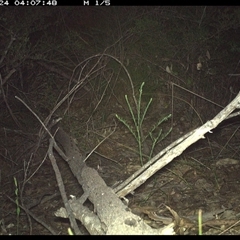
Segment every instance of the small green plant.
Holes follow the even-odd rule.
[[[140,87],[139,92],[139,97],[137,101],[135,103],[136,113],[135,115],[134,110],[132,106],[131,106],[127,95],[125,95],[125,97],[131,117],[133,121],[133,126],[127,123],[127,121],[116,114],[117,119],[125,125],[134,137],[138,145],[139,158],[140,158],[141,165],[143,165],[143,150],[144,144],[146,145],[145,139],[150,138],[152,142],[152,143],[149,155],[149,159],[152,157],[153,151],[157,143],[161,140],[162,140],[170,133],[171,129],[163,136],[161,137],[162,133],[162,129],[159,130],[156,136],[157,137],[154,137],[154,133],[161,124],[162,123],[167,120],[171,117],[171,114],[161,119],[150,129],[146,135],[145,137],[143,134],[143,122],[145,118],[147,112],[152,101],[152,97],[150,99],[146,106],[143,110],[143,112],[141,112],[142,98],[142,90],[145,83],[143,82]],[[135,99],[135,96],[132,97]]]
[[[19,203],[18,188],[18,184],[16,179],[14,176],[15,191],[16,200],[15,201],[17,208],[16,207],[17,221],[17,233],[18,235],[19,226],[19,222],[20,210]]]
[[[202,235],[202,211],[203,210],[199,209],[198,216],[198,234],[201,235]]]
[[[68,235],[74,235],[71,228],[68,228]]]

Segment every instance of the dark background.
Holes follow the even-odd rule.
[[[78,142],[80,148],[84,153],[93,148],[101,139],[99,133],[106,137],[106,131],[110,129],[117,123],[118,131],[115,136],[123,144],[137,150],[137,144],[127,130],[115,117],[116,113],[131,122],[125,95],[129,95],[130,103],[133,103],[133,88],[138,98],[140,85],[145,82],[142,94],[142,106],[146,106],[150,98],[154,98],[144,119],[143,133],[147,133],[150,127],[162,118],[171,113],[173,117],[162,126],[164,132],[173,127],[172,133],[153,150],[155,154],[183,134],[199,126],[215,116],[220,111],[236,96],[240,88],[240,69],[239,65],[240,41],[240,8],[236,6],[178,6],[86,7],[37,7],[0,7],[0,14],[0,146],[1,152],[0,157],[1,167],[0,188],[3,193],[16,198],[13,176],[17,178],[19,185],[19,202],[24,195],[31,196],[33,191],[36,195],[41,195],[41,191],[35,193],[31,188],[35,189],[39,188],[32,183],[31,187],[26,187],[28,177],[34,172],[46,154],[48,142],[40,138],[41,125],[32,111],[43,121],[52,113],[55,106],[77,83],[81,82],[80,87],[57,108],[53,115],[63,117],[62,125]],[[100,145],[99,151],[103,154],[120,161],[126,157],[119,148],[116,155],[116,144]],[[234,151],[234,157],[240,157],[236,138],[230,140],[236,141],[228,149],[225,144],[229,138],[223,144],[227,156]],[[219,147],[216,152],[212,151],[200,155],[204,159],[209,158],[214,159],[225,152]],[[16,220],[16,214],[7,220],[8,212],[2,209],[0,218],[9,223]],[[5,208],[7,201],[13,214],[17,207],[3,197],[1,205]],[[41,186],[55,180],[52,174],[43,177]],[[52,167],[44,163],[40,173],[41,178]],[[229,126],[238,124],[239,120],[237,117],[223,124]],[[125,66],[132,80],[130,80],[122,66]],[[19,97],[31,110],[18,100],[15,96]],[[33,177],[38,183],[40,178],[37,174]],[[199,147],[198,145],[191,148],[190,152]],[[118,174],[112,170],[114,176],[118,179]],[[223,128],[219,128],[214,131],[219,132]],[[139,158],[134,162],[139,165]],[[19,233],[26,233],[24,229]],[[219,142],[214,137],[214,142]],[[38,229],[35,233],[40,233]],[[151,144],[150,140],[146,143]]]

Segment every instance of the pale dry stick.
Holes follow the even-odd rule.
[[[182,137],[178,139],[171,144],[160,152],[154,157],[151,159],[137,171],[131,176],[126,180],[115,188],[114,191],[116,193],[126,186],[127,185],[142,173],[153,164],[162,156],[165,154],[180,143],[190,136],[195,130],[194,130],[190,132],[189,132]]]
[[[30,112],[34,115],[43,127],[45,130],[53,140],[54,137],[53,136],[47,128],[42,121],[34,111],[20,98],[16,96],[14,97],[19,100]],[[28,181],[35,175],[35,174],[45,161],[47,156],[47,154],[46,154],[43,160],[37,168],[33,173],[28,179],[25,180]],[[57,119],[56,122],[58,121]]]
[[[131,77],[123,63],[113,56],[112,56],[108,54],[105,53],[101,54],[97,54],[86,59],[79,64],[74,68],[72,76],[74,75],[74,73],[79,66],[85,62],[88,62],[94,58],[100,57],[99,58],[96,64],[92,67],[87,75],[81,80],[80,80],[82,72],[79,76],[77,84],[72,88],[54,108],[44,122],[46,126],[47,125],[50,119],[53,114],[61,105],[65,100],[69,98],[69,96],[73,93],[82,85],[85,80],[91,76],[91,75],[100,70],[100,69],[93,71],[94,69],[99,63],[103,56],[107,56],[113,59],[119,63],[122,66],[126,73],[129,79],[132,90],[133,98],[136,105],[137,107],[137,101],[135,95],[133,83]]]
[[[72,210],[71,209],[66,193],[66,192],[61,174],[56,162],[56,160],[53,153],[53,145],[55,141],[53,138],[48,141],[50,141],[49,145],[48,154],[50,160],[55,173],[58,185],[61,194],[62,200],[63,198],[64,205],[68,214],[69,219],[71,224],[72,229],[73,228],[76,235],[83,235],[79,228],[78,227],[77,223]]]
[[[101,59],[102,59],[103,55],[104,54],[98,54],[91,56],[88,58],[84,60],[75,67],[73,71],[72,78],[77,68],[83,64],[84,62],[88,62],[83,66],[85,67],[89,61],[95,58],[100,57],[98,60],[89,71],[90,74],[88,74],[83,78],[85,79],[89,77],[96,72],[100,70],[99,69],[103,68],[101,67],[98,69],[94,71],[93,71],[98,64],[99,64]],[[78,82],[79,82],[81,78],[82,73],[84,68],[83,67],[79,75],[77,83]]]
[[[100,99],[93,110],[90,116],[86,122],[86,125],[90,120],[90,119],[95,111],[96,111],[98,107],[102,101],[104,96],[105,96],[105,92],[106,92],[108,85],[109,87],[110,80],[109,80],[104,90],[103,91],[102,95],[101,95]]]
[[[193,157],[190,158],[195,161],[206,168],[211,171],[211,168],[208,167],[204,164],[199,161]]]
[[[128,77],[131,87],[132,92],[132,96],[135,103],[136,108],[137,106],[137,101],[134,88],[133,82],[131,77],[128,71],[123,63],[115,57],[111,55],[104,53],[102,54],[111,58],[120,64],[123,68]]]
[[[232,114],[231,114],[225,119],[231,119],[229,118],[235,117],[240,115],[240,111],[236,112]]]
[[[226,117],[238,107],[240,103],[240,91],[232,102],[227,105],[221,112],[216,115],[213,119],[208,121],[203,125],[196,129],[190,132],[188,137],[180,142],[177,146],[170,150],[166,152],[162,158],[158,158],[154,157],[155,162],[147,168],[145,166],[141,167],[145,169],[141,176],[135,177],[130,183],[128,178],[123,184],[121,184],[114,190],[118,196],[122,197],[126,195],[130,192],[134,190],[146,181],[150,177],[160,169],[169,163],[176,157],[180,155],[185,149],[200,139],[205,138],[204,136],[207,132],[211,132],[211,130],[217,127],[219,123],[220,123],[226,119]],[[138,172],[142,172],[141,168]],[[126,181],[128,183],[126,186]],[[121,189],[119,186],[121,185]]]
[[[42,161],[38,166],[34,172],[26,179],[26,182],[28,182],[37,172],[41,167],[46,160],[47,157],[47,153],[46,153]]]
[[[174,96],[174,92],[173,89],[174,85],[175,85],[177,84],[173,84],[171,81],[172,89],[172,107],[171,105],[172,111],[172,121],[173,121],[174,118],[173,115],[174,117],[173,112],[173,105],[174,99],[176,99],[180,100],[189,105],[194,112],[195,112],[202,124],[203,124],[203,122],[199,114],[192,104],[182,98],[178,97],[179,96]],[[183,88],[181,89],[185,90],[193,94],[194,94],[194,93],[182,87],[179,88]],[[172,122],[172,126],[173,126],[173,122]],[[197,96],[201,97],[200,95]]]
[[[21,99],[19,97],[15,96],[16,100],[17,99],[24,104],[27,108],[28,110],[29,108],[29,110],[37,119],[45,129],[49,135],[53,138],[53,137],[50,132],[46,127],[44,124],[35,112]],[[28,181],[30,179],[29,177]]]
[[[39,120],[43,127],[45,127],[46,131],[47,131],[51,138],[53,137],[50,132],[41,120],[33,110],[20,99],[21,98],[15,97],[19,100],[26,106],[35,117]],[[26,184],[32,177],[33,177],[43,164],[45,161],[47,157],[47,153],[46,153],[42,161],[33,173],[26,179],[25,179],[26,175],[24,178],[25,180],[24,180]],[[60,120],[62,119],[60,118],[56,120],[55,119],[55,123],[56,123]],[[28,170],[28,167],[27,168]]]
[[[99,60],[97,62],[92,68],[89,72],[91,72],[91,76],[92,75],[100,70],[106,66],[103,66],[95,70],[94,69],[100,62],[101,58],[99,58]],[[66,110],[64,112],[64,116],[70,107],[71,102],[73,101],[74,97],[77,92],[77,89],[72,95],[71,99],[68,102],[68,106]],[[78,78],[79,79],[81,79],[81,76],[84,69],[88,63],[91,59],[88,59],[88,60],[84,66],[83,66]],[[69,90],[70,88],[71,80],[70,79],[68,86]]]
[[[138,151],[133,148],[130,147],[126,145],[120,143],[113,139],[110,139],[111,141],[120,146],[126,149],[127,149],[132,152],[136,154],[138,154]],[[90,130],[92,131],[88,131],[99,136],[103,137],[103,135],[98,133],[99,132],[97,132]],[[147,158],[148,157],[150,157],[148,155],[144,154],[142,155]],[[110,127],[112,127],[111,125]]]
[[[57,144],[55,140],[53,147],[54,145],[54,148],[57,152],[63,159],[64,160],[67,162],[69,161],[69,159]]]
[[[77,89],[74,93],[73,91],[72,97],[70,98],[71,95],[69,96],[66,110],[64,112],[64,116],[66,113],[69,109],[72,101],[73,101],[74,97],[77,92]],[[68,92],[70,92],[70,91],[71,87],[70,89],[71,84],[74,80],[74,76],[73,76],[75,71],[77,67],[73,70],[72,76],[69,81],[68,86]],[[86,66],[87,66],[88,62],[86,62],[83,66],[79,74],[79,75],[78,79],[80,79],[81,79],[81,77],[82,73]],[[78,84],[79,80],[77,82]],[[79,66],[78,64],[77,66]]]
[[[111,134],[109,134],[101,141],[97,144],[85,158],[83,161],[84,162],[88,159],[97,148],[107,139],[114,133],[116,129],[116,124],[112,132],[109,133]]]
[[[167,69],[157,64],[156,63],[149,60],[145,58],[143,58],[145,61],[150,63],[158,67],[163,71],[171,76],[171,77],[175,78],[184,84],[187,85],[185,81],[181,78],[175,75],[170,73],[170,72],[166,70]],[[169,61],[169,59],[167,58],[162,58],[163,61],[167,61],[165,60]],[[179,63],[185,68],[184,64],[180,63],[182,62],[176,61]],[[169,82],[168,80],[167,82]]]
[[[52,139],[53,138],[52,134],[50,132],[42,121],[34,111],[20,98],[17,96],[14,97],[20,101],[20,102],[24,104],[24,105],[37,119],[41,124],[45,130],[49,135]]]
[[[172,115],[173,113],[173,87],[176,86],[194,95],[207,101],[209,101],[214,104],[222,108],[221,106],[201,96],[183,87],[172,82],[171,81],[172,89]],[[203,122],[199,114],[192,104],[189,103],[185,100],[176,96],[174,97],[178,99],[179,99],[184,102],[188,104],[193,110],[196,114],[201,122],[202,125],[203,123]],[[208,137],[207,140],[210,147],[211,145]],[[212,152],[211,146],[210,148],[211,152]],[[172,116],[172,120],[173,122],[173,118]]]
[[[93,115],[94,111],[95,112],[102,101],[104,97],[110,82],[111,82],[111,78],[113,77],[109,77],[109,80],[108,80],[106,85],[100,98],[98,102],[93,110],[91,115]]]
[[[237,127],[236,129],[230,137],[226,143],[222,148],[218,154],[216,158],[216,159],[219,158],[219,157],[224,149],[225,149],[228,144],[234,136],[239,129],[240,127]]]
[[[119,103],[119,101],[115,94],[113,90],[116,85],[117,82],[120,81],[121,81],[119,76],[120,76],[121,69],[120,68],[117,74],[116,73],[115,81],[113,81],[113,85],[110,89],[111,92],[108,97],[107,104],[110,100],[111,96],[114,96],[118,103]]]
[[[83,85],[84,81],[97,71],[93,71],[94,69],[97,65],[100,60],[90,69],[89,73],[83,78],[81,80],[79,75],[78,81],[66,95],[57,103],[51,112],[45,120],[44,122],[46,126],[47,126],[51,118],[54,113],[69,97]],[[74,68],[72,76],[73,76],[75,71],[80,65],[86,61],[87,61],[93,57],[90,57],[79,64]]]
[[[115,57],[109,54],[104,53],[100,54],[97,54],[88,58],[82,62],[90,60],[91,58],[100,57],[107,56],[112,59],[119,63],[121,65],[125,72],[128,77],[128,78],[130,82],[132,93],[133,98],[136,106],[137,106],[137,99],[136,99],[134,87],[132,79],[128,71],[123,63]],[[75,69],[80,65],[80,64],[76,66]]]
[[[119,162],[115,160],[100,153],[96,151],[94,151],[95,154],[105,159],[113,162],[122,167],[122,166]]]
[[[51,137],[50,140],[51,140],[49,146],[48,155],[51,161],[53,168],[55,172],[57,181],[58,181],[59,189],[61,193],[61,195],[64,201],[65,207],[67,209],[69,216],[69,217],[71,224],[75,231],[75,233],[79,234],[81,233],[77,225],[76,221],[70,208],[70,206],[67,200],[67,198],[65,190],[61,176],[60,172],[57,166],[56,161],[54,157],[52,147],[53,149],[53,145],[55,142],[53,135],[50,132],[38,116],[25,102],[16,96],[15,96],[18,100],[22,102],[33,114],[38,120],[50,136]]]
[[[94,113],[101,102],[104,96],[110,81],[109,79],[108,82],[108,83],[105,88],[103,92],[101,97],[96,106],[92,112],[91,116],[88,118],[87,123],[88,123],[93,113]],[[73,99],[76,92],[75,92],[71,98],[70,102],[68,103],[68,107],[65,111],[64,114],[65,114],[67,110],[68,110]],[[97,72],[101,70],[101,69],[105,67],[106,66],[103,66],[92,72],[93,75],[96,71]],[[98,64],[99,64],[101,57],[100,57],[97,63]],[[89,61],[92,59],[88,59]],[[95,65],[94,68],[96,65],[95,63]],[[81,72],[80,75],[82,74]],[[82,70],[83,72],[83,69]]]
[[[204,17],[206,13],[206,10],[207,6],[204,6],[203,12],[201,18],[199,22],[199,29],[201,25]]]
[[[181,89],[194,95],[210,103],[214,104],[214,105],[219,107],[223,109],[224,107],[218,104],[217,103],[210,100],[196,93],[194,93],[194,92],[187,89],[179,85],[172,82],[170,83],[175,86],[176,86]]]
[[[233,224],[226,229],[217,235],[222,235],[223,234],[235,226],[240,223],[240,220],[237,220],[239,221],[235,221],[237,222]]]
[[[228,76],[240,76],[240,74],[228,74]]]
[[[78,77],[77,82],[79,82],[83,73],[84,69],[88,64],[90,61],[96,57],[96,55],[93,55],[79,63],[79,64],[76,65],[72,72],[72,76],[71,79],[73,78],[76,71],[78,67],[79,67],[83,64],[84,64],[83,67],[82,67]],[[89,71],[90,72],[99,64],[100,60],[100,58]],[[90,77],[90,75],[86,74],[85,78],[88,77]]]
[[[86,79],[83,79],[82,81],[78,83],[63,97],[55,106],[51,112],[45,120],[45,122],[44,120],[45,125],[49,125],[48,124],[51,118],[54,113],[66,100],[67,98],[68,100],[68,97],[82,85],[84,80]],[[41,131],[42,130],[38,131],[41,132]]]

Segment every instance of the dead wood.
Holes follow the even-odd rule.
[[[81,186],[82,186],[84,193],[80,199],[75,199],[68,201],[75,217],[81,221],[89,232],[91,234],[153,234],[157,235],[168,234],[173,234],[173,223],[161,229],[153,229],[148,225],[138,216],[132,213],[128,207],[122,203],[122,202],[110,187],[108,187],[104,181],[99,175],[97,171],[87,166],[84,161],[84,157],[80,152],[73,140],[62,128],[58,128],[54,139],[63,147],[66,156],[65,159],[68,163],[71,170]],[[94,207],[94,212],[89,210],[83,206],[84,203],[87,198],[91,201]],[[65,209],[60,209],[56,214],[56,216],[67,217],[69,215]],[[59,149],[56,146],[55,149]]]
[[[65,159],[68,163],[74,175],[78,180],[84,191],[83,196],[79,199],[74,199],[69,202],[74,215],[78,219],[82,222],[90,234],[161,234],[173,234],[173,223],[161,229],[153,229],[148,225],[139,217],[133,214],[122,202],[119,198],[119,196],[124,196],[135,189],[139,186],[160,169],[172,161],[175,157],[180,155],[185,149],[200,139],[204,138],[204,135],[217,127],[219,123],[228,118],[231,113],[240,106],[240,92],[233,101],[211,120],[200,127],[188,133],[176,141],[153,158],[131,177],[117,187],[114,191],[109,187],[105,183],[96,170],[87,166],[84,161],[84,157],[80,152],[73,140],[63,129],[59,128],[56,133],[55,139],[63,148],[66,155]],[[87,209],[83,205],[87,198],[91,201],[94,207],[94,212]],[[66,211],[63,209],[57,212],[57,216],[67,217]]]
[[[208,121],[203,125],[196,129],[186,134],[182,137],[178,139],[146,163],[146,164],[130,177],[114,189],[114,191],[119,197],[123,197],[131,192],[141,185],[155,173],[162,168],[172,161],[173,159],[182,154],[182,152],[194,143],[201,139],[205,139],[204,135],[207,133],[212,133],[211,130],[217,127],[220,123],[226,119],[228,119],[233,116],[238,116],[240,112],[231,114],[235,109],[240,109],[240,91],[239,93],[232,102],[231,102],[218,114],[211,120]]]

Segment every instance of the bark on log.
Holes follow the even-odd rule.
[[[96,170],[87,166],[84,161],[84,157],[80,152],[73,140],[62,128],[59,128],[56,133],[55,138],[56,141],[61,144],[67,157],[66,159],[74,175],[84,190],[83,196],[79,199],[74,199],[69,201],[70,205],[75,217],[81,221],[89,232],[91,234],[148,234],[160,235],[167,234],[173,234],[173,223],[161,229],[153,229],[148,225],[138,216],[132,213],[128,207],[123,203],[110,187],[108,187],[102,178],[101,178]],[[91,211],[82,206],[87,198],[91,201],[94,207],[94,211]],[[62,209],[56,212],[57,216],[67,217],[66,211]]]

